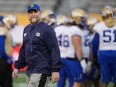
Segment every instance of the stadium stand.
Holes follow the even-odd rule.
[[[46,8],[54,10],[55,12],[59,14],[60,13],[65,14],[72,9],[75,8],[79,7],[84,9],[85,10],[89,12],[99,12],[101,8],[105,5],[109,5],[115,7],[116,3],[115,0],[0,0],[0,12],[14,13],[15,11],[15,13],[24,12],[27,10],[25,9],[27,5],[31,3],[35,3],[39,4],[42,9],[45,9]]]
[[[20,12],[24,12],[27,10],[25,9],[27,5],[31,3],[35,3],[39,4],[42,9],[46,8],[51,9],[52,9],[53,5],[55,4],[55,0],[0,0],[0,12],[14,13],[15,11],[15,13],[18,12],[19,13]]]

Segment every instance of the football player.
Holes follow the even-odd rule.
[[[18,24],[18,20],[16,16],[11,14],[7,16],[4,20],[4,21],[6,25],[9,29],[10,34],[11,32],[12,42],[12,46],[15,47],[21,45],[22,45],[23,40],[23,36],[22,38],[23,34],[24,26]],[[18,36],[18,40],[17,38]]]
[[[116,84],[116,19],[114,13],[114,8],[110,6],[106,6],[102,9],[101,13],[101,17],[102,15],[103,22],[101,22],[95,25],[94,29],[96,33],[95,34],[93,41],[95,42],[93,46],[93,47],[98,48],[98,52],[96,48],[96,56],[98,53],[98,61],[100,65],[100,69],[101,73],[102,81],[101,87],[108,87],[108,83],[111,81],[115,82],[113,83]]]
[[[69,27],[67,26],[68,18],[66,16],[62,15],[58,15],[56,18],[57,22],[57,26],[58,25],[55,29],[56,34],[58,42],[58,43],[60,50],[62,65],[62,67],[60,71],[60,79],[57,84],[57,87],[64,87],[67,85],[65,84],[68,77],[69,82],[69,86],[67,87],[72,87],[73,85],[73,79],[71,77],[69,69],[68,71],[66,56],[67,58],[67,53],[69,46],[70,48],[69,41],[69,36],[66,32],[70,31],[69,30]]]
[[[4,16],[0,16],[0,87],[13,87],[13,86],[12,82],[13,84],[12,76],[12,70],[11,65],[12,67],[13,60],[11,56],[12,52],[11,37],[10,33],[9,32],[8,28],[6,28],[6,26],[3,20],[5,19]]]
[[[93,83],[90,83],[94,85],[94,87],[99,87],[100,85],[100,74],[99,65],[97,61],[97,57],[98,56],[94,55],[94,49],[92,49],[92,64],[91,68],[88,72],[87,74],[87,78]],[[95,33],[93,29],[95,25],[99,22],[97,18],[90,16],[89,16],[87,20],[87,22],[88,28],[92,36],[91,39],[91,47],[93,43],[94,44],[93,42],[92,44],[92,40],[94,36],[94,32]]]
[[[50,9],[46,9],[42,11],[41,16],[41,21],[45,22],[46,23],[54,28],[56,27],[56,17],[55,13],[51,10]]]
[[[85,74],[87,70],[86,71],[87,67],[87,64],[86,59],[87,61],[90,55],[90,51],[89,42],[90,36],[89,31],[85,28],[87,27],[86,20],[87,16],[85,11],[79,8],[75,9],[74,9],[70,12],[69,16],[73,21],[72,26],[70,28],[70,32],[68,32],[70,36],[69,42],[70,46],[68,50],[68,54],[67,58],[69,65],[68,63],[69,67],[68,65],[70,72],[71,70],[71,74],[74,80],[74,82],[73,87],[80,87],[82,86],[84,81],[85,81]]]

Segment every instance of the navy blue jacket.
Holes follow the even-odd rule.
[[[49,75],[51,75],[51,72],[58,72],[60,70],[61,66],[60,53],[56,37],[54,30],[48,25],[43,22],[38,23],[36,26],[31,26],[30,24],[25,27],[23,35],[23,43],[21,48],[20,51],[18,60],[15,63],[15,68],[20,69],[20,68],[24,68],[27,64],[27,69],[26,74],[29,75],[33,73],[43,73]]]

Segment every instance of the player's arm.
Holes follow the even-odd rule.
[[[82,54],[83,56],[81,46],[81,37],[76,35],[72,36],[72,41],[76,54],[77,57],[79,61],[81,61],[83,57]]]
[[[81,37],[77,35],[73,35],[75,36],[72,36],[72,41],[76,54],[77,57],[80,62],[81,66],[82,66],[83,72],[84,74],[86,71],[86,66],[87,66],[86,61],[83,57],[82,50],[81,46],[82,48],[81,43]]]
[[[89,74],[91,72],[92,68],[93,61],[92,48],[92,44],[90,42],[89,47],[90,49],[89,58],[87,62],[87,67],[86,71],[87,69],[86,74]]]

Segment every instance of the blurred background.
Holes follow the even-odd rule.
[[[22,25],[26,25],[28,22],[26,15],[26,8],[28,4],[35,3],[39,4],[42,10],[47,9],[45,8],[53,10],[56,14],[65,14],[65,15],[71,10],[78,7],[83,9],[89,13],[98,13],[100,12],[102,7],[106,5],[110,5],[114,7],[116,7],[116,0],[0,0],[0,10],[1,14],[7,15],[8,14],[14,14],[18,17],[19,21],[19,25],[21,23]]]
[[[26,6],[29,4],[34,3],[38,3],[42,9],[43,9],[47,8],[52,9],[57,13],[61,13],[65,14],[72,9],[75,8],[79,7],[84,9],[89,12],[99,12],[101,8],[105,5],[107,5],[116,6],[116,0],[0,0],[0,12],[16,13],[19,12],[17,13],[22,13],[26,11]]]
[[[95,16],[100,20],[101,20],[99,14],[101,10],[105,5],[109,5],[115,7],[116,7],[116,0],[0,0],[0,15],[2,15],[6,16],[10,14],[12,14],[16,16],[18,21],[18,24],[24,26],[25,26],[29,23],[28,18],[26,14],[27,6],[28,4],[32,4],[34,3],[39,4],[39,5],[41,8],[41,10],[48,9],[53,10],[56,15],[61,14],[67,15],[69,11],[75,8],[81,8],[85,10],[88,14]],[[14,87],[26,87],[25,70],[24,68],[19,75],[19,78],[18,79],[14,79],[13,82]],[[18,52],[20,47],[19,48],[15,48],[13,52],[13,58],[16,60],[18,56]],[[49,87],[56,87],[56,84],[53,84],[50,80],[49,85]],[[109,86],[110,87],[112,84],[109,85]]]

